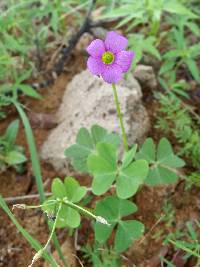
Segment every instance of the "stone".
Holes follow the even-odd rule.
[[[94,38],[93,37],[90,33],[84,33],[80,38],[76,46],[76,50],[81,51],[86,51],[86,47],[92,42]]]
[[[101,27],[92,27],[91,31],[95,38],[103,39],[103,41],[106,37],[107,32],[108,32],[105,28]]]
[[[81,127],[85,127],[89,129],[93,124],[97,124],[105,128],[110,132],[115,131],[120,133],[120,129],[118,123],[113,95],[112,86],[106,83],[100,78],[91,74],[88,70],[85,70],[75,76],[71,82],[68,85],[64,94],[62,103],[58,111],[57,116],[59,119],[59,125],[51,131],[41,150],[41,158],[52,165],[60,174],[69,174],[70,170],[69,160],[65,158],[64,153],[65,149],[75,143],[76,135]],[[128,136],[128,140],[130,145],[136,142],[139,143],[143,142],[149,129],[149,118],[146,110],[141,101],[142,96],[141,87],[131,74],[128,78],[116,86],[119,96],[122,111],[124,119],[125,128]]]
[[[138,80],[142,87],[142,89],[149,89],[153,90],[156,89],[157,85],[157,82],[153,67],[151,66],[141,65],[137,65],[134,72],[134,77]]]

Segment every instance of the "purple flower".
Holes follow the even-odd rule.
[[[123,78],[123,73],[127,72],[131,65],[134,55],[133,51],[125,51],[128,44],[128,40],[124,37],[115,32],[111,31],[112,32],[108,32],[105,41],[98,39],[93,40],[89,46],[87,47],[87,51],[90,56],[87,62],[87,66],[91,73],[95,75],[101,75],[104,80],[108,83],[116,83]]]

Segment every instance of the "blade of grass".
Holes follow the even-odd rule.
[[[200,258],[200,254],[194,251],[189,248],[188,248],[182,244],[180,244],[182,243],[178,241],[174,241],[170,239],[169,240],[170,244],[171,243],[178,248],[183,250],[184,251],[185,251],[191,255],[193,255],[193,256],[198,258],[199,260]]]
[[[9,217],[11,220],[15,225],[20,232],[34,249],[37,251],[39,251],[41,248],[42,250],[42,245],[29,234],[19,223],[8,207],[6,203],[0,194],[0,205],[1,207]],[[53,257],[45,251],[42,257],[51,264],[52,267],[59,267],[59,265],[58,265]]]
[[[29,120],[20,103],[15,100],[11,100],[17,109],[23,123],[25,130],[27,140],[29,148],[32,165],[33,171],[36,181],[37,189],[40,196],[40,202],[43,203],[46,199],[43,187],[41,171],[38,155],[36,147],[35,141],[32,130],[30,125]],[[55,233],[54,233],[53,237],[53,241],[60,258],[62,261],[64,265],[64,267],[68,266],[66,261],[61,250],[61,248],[58,240]],[[52,223],[48,222],[49,228],[51,231],[52,227]]]
[[[35,177],[37,186],[38,192],[40,196],[40,201],[42,204],[45,200],[45,196],[43,187],[42,178],[40,167],[39,160],[36,147],[34,138],[32,130],[28,119],[19,102],[13,101],[13,102],[17,109],[22,120],[25,130],[27,140],[29,148],[32,165],[33,173]]]

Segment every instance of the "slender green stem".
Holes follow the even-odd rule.
[[[54,233],[56,228],[56,225],[58,221],[60,211],[62,207],[62,203],[60,203],[59,206],[56,216],[56,218],[53,225],[51,232],[51,233],[47,242],[43,249],[45,251],[50,243],[52,238],[53,238]]]
[[[123,117],[121,111],[120,105],[117,92],[116,85],[114,84],[112,84],[112,86],[114,94],[115,106],[116,104],[117,113],[121,129],[122,133],[122,135],[124,146],[125,151],[128,151],[129,149],[128,144],[127,137],[124,126],[123,121]]]
[[[64,204],[84,214],[96,220],[96,218],[97,216],[92,213],[88,210],[85,209],[78,205],[75,205],[77,204],[71,202],[66,199],[67,200],[63,200],[63,204]]]
[[[60,203],[59,206],[56,216],[56,218],[52,227],[50,235],[44,247],[39,250],[35,255],[32,260],[32,261],[31,265],[28,266],[32,267],[37,260],[40,259],[47,250],[48,247],[54,235],[56,229],[56,225],[58,220],[60,211],[62,207],[62,203]],[[60,265],[57,265],[57,267],[60,267]]]
[[[98,222],[109,226],[110,225],[105,218],[101,217],[102,216],[97,216],[88,210],[67,200],[67,197],[65,200],[65,197],[62,201],[62,203],[74,209],[83,214],[92,218]]]
[[[52,200],[50,201],[48,202],[50,203],[43,205],[44,204],[38,205],[31,205],[21,204],[17,204],[13,205],[13,210],[14,208],[25,209],[35,209],[45,207],[54,205],[54,204],[58,202],[56,200]]]

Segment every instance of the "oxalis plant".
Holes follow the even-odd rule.
[[[131,219],[133,214],[137,211],[137,207],[131,199],[137,192],[143,184],[147,184],[151,186],[173,183],[178,179],[179,173],[178,168],[184,166],[184,161],[175,155],[169,142],[166,138],[162,138],[156,147],[152,138],[147,138],[144,143],[140,148],[135,144],[130,146],[128,142],[119,102],[116,84],[123,79],[123,74],[127,72],[131,66],[135,54],[131,51],[125,51],[129,40],[113,31],[107,34],[105,41],[98,39],[94,40],[87,48],[89,55],[87,66],[91,73],[102,77],[104,81],[110,84],[113,92],[119,123],[121,130],[121,136],[116,133],[111,133],[99,125],[92,125],[91,129],[81,128],[77,134],[76,143],[65,150],[65,156],[70,158],[74,169],[78,172],[89,174],[92,178],[91,188],[88,188],[80,185],[76,178],[72,177],[66,177],[63,182],[59,177],[54,179],[52,185],[52,195],[41,205],[37,206],[17,205],[20,208],[41,208],[47,215],[49,219],[53,224],[49,238],[45,246],[38,251],[34,257],[30,266],[32,266],[38,258],[42,257],[46,251],[57,228],[67,228],[72,230],[79,227],[81,223],[81,215],[93,219],[92,226],[94,230],[94,240],[100,244],[108,246],[119,254],[123,252],[129,248],[135,240],[139,239],[143,235],[145,227],[141,221]],[[94,210],[84,206],[87,194],[91,191],[95,196],[100,196],[96,202]],[[123,153],[120,152],[123,145]],[[112,187],[112,195],[110,190]]]

